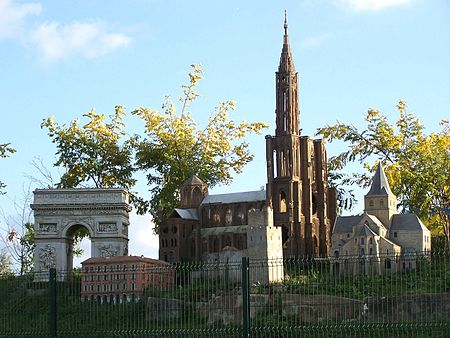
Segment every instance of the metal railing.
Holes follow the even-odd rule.
[[[103,271],[100,284],[81,271],[50,271],[21,276],[0,276],[0,337],[219,337],[447,337],[450,331],[450,268],[448,251],[437,252],[394,256],[337,257],[316,259],[292,258],[276,260],[249,260],[245,257],[237,262],[179,263],[167,268],[171,281],[166,283],[155,283],[151,276],[162,275],[161,266],[141,271],[146,277],[131,290],[123,290],[119,271]],[[138,267],[133,273],[140,274]]]

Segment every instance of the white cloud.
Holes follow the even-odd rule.
[[[78,56],[86,58],[97,58],[127,45],[131,43],[132,38],[122,33],[112,33],[107,31],[104,23],[100,22],[75,22],[70,24],[64,25],[57,22],[43,23],[31,35],[31,40],[41,52],[42,56],[45,61],[54,61],[71,57]]]
[[[409,4],[413,0],[337,0],[338,4],[353,11],[359,12],[368,11],[377,11],[385,9],[385,8]]]
[[[0,38],[11,38],[20,35],[25,17],[29,15],[37,15],[42,11],[42,6],[38,3],[32,3],[16,4],[9,0],[0,0]]]
[[[319,35],[310,37],[303,40],[300,44],[302,48],[312,48],[317,47],[321,45],[328,40],[334,36],[334,34],[328,33],[324,33]]]

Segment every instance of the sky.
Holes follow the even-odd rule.
[[[67,123],[82,116],[93,108],[107,115],[112,113],[115,105],[125,105],[129,111],[141,106],[159,108],[165,96],[179,97],[191,64],[201,63],[205,75],[198,88],[201,97],[192,105],[191,111],[201,127],[210,113],[221,101],[232,99],[237,102],[237,110],[231,115],[235,120],[264,121],[270,126],[264,134],[274,134],[275,111],[275,77],[282,46],[284,11],[288,14],[290,42],[296,69],[299,73],[300,126],[303,134],[313,136],[319,127],[339,121],[363,127],[363,115],[370,108],[378,108],[395,122],[397,101],[402,98],[426,127],[427,132],[437,131],[439,120],[450,117],[450,0],[307,0],[277,1],[181,1],[148,0],[34,1],[0,0],[0,143],[10,143],[18,151],[7,159],[0,159],[0,180],[7,184],[6,193],[0,197],[0,232],[8,228],[7,219],[15,218],[14,201],[20,204],[25,192],[37,186],[30,184],[29,176],[40,177],[31,162],[37,157],[58,177],[58,171],[54,166],[56,148],[39,123],[52,114],[58,123]],[[255,158],[240,175],[235,175],[232,185],[214,187],[209,193],[220,193],[259,190],[266,182],[265,151],[264,135],[247,138]],[[131,215],[129,254],[158,258],[158,242],[152,231],[151,217]],[[143,125],[137,118],[127,117],[127,131],[131,134],[143,132]],[[327,145],[328,157],[343,151],[343,144]],[[145,180],[141,179],[135,190],[148,195]],[[85,255],[77,260],[76,265],[90,254],[89,241],[84,241]],[[362,212],[360,202],[353,212]],[[356,190],[361,199],[364,192]]]

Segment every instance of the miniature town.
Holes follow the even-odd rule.
[[[138,300],[149,286],[169,287],[175,283],[173,264],[181,262],[201,262],[218,264],[241,261],[244,257],[262,263],[258,275],[250,275],[250,283],[265,285],[284,280],[283,265],[275,265],[270,262],[292,257],[326,259],[331,262],[329,274],[338,276],[377,275],[415,269],[417,257],[431,252],[430,232],[415,214],[398,214],[396,197],[392,192],[381,163],[373,176],[370,188],[365,194],[361,213],[353,216],[337,216],[336,189],[329,186],[327,175],[327,153],[324,141],[300,134],[299,94],[298,77],[290,47],[287,22],[285,20],[283,42],[275,86],[276,105],[275,110],[276,128],[273,135],[266,136],[266,164],[267,178],[264,190],[209,194],[208,185],[195,175],[181,185],[179,204],[164,223],[159,225],[159,259],[128,255],[128,236],[133,227],[129,220],[131,208],[128,191],[121,189],[40,189],[34,191],[33,209],[35,222],[35,271],[69,271],[73,269],[73,235],[81,226],[89,231],[92,257],[82,262],[81,299],[115,303]],[[340,258],[353,256],[364,258],[357,261],[345,262]],[[36,274],[35,281],[49,279],[47,274]]]

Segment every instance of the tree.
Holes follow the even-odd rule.
[[[5,158],[9,157],[9,154],[12,154],[16,152],[16,151],[14,148],[10,147],[10,143],[6,143],[4,144],[0,144],[0,158]],[[5,192],[1,191],[7,186],[1,181],[0,182],[0,194],[4,194]]]
[[[3,243],[5,250],[13,264],[19,267],[20,275],[30,272],[33,268],[35,243],[34,236],[34,226],[31,220],[32,212],[30,208],[31,198],[31,194],[28,189],[28,193],[24,193],[24,198],[20,202],[14,201],[14,206],[16,214],[13,216],[4,214],[2,209],[2,218],[5,224],[5,227],[0,228],[0,239]]]
[[[364,173],[345,174],[341,171],[351,162],[357,161],[364,164],[364,168],[371,172],[375,170],[377,163],[372,162],[373,158],[383,164],[392,189],[399,201],[399,208],[403,211],[414,212],[432,228],[434,232],[443,233],[448,240],[449,232],[447,219],[450,206],[450,130],[448,121],[441,121],[442,130],[428,135],[424,134],[424,127],[414,115],[407,111],[407,105],[401,99],[396,106],[400,115],[394,126],[390,124],[386,116],[376,109],[369,109],[365,116],[366,128],[360,131],[356,126],[338,122],[333,125],[328,125],[318,130],[317,134],[329,141],[341,140],[347,143],[347,149],[336,156],[330,158],[330,170],[336,172],[339,183],[346,185],[356,184],[362,187],[367,187],[370,183],[371,176]]]
[[[99,114],[94,110],[82,115],[88,119],[88,123],[80,128],[78,119],[73,121],[68,125],[58,124],[51,116],[43,121],[40,127],[48,129],[48,135],[56,145],[57,149],[56,155],[59,156],[54,166],[62,166],[65,170],[57,187],[61,188],[92,187],[100,188],[121,187],[129,189],[136,183],[132,176],[134,171],[132,163],[132,142],[128,139],[121,143],[121,139],[125,136],[123,116],[125,115],[124,106],[116,106],[114,114],[110,115],[110,122],[105,123],[105,115]]]
[[[0,277],[5,275],[12,274],[12,267],[11,260],[7,252],[3,250],[4,251],[0,251]]]
[[[195,90],[197,84],[202,79],[203,73],[199,65],[192,65],[192,69],[189,74],[189,84],[182,86],[184,95],[179,99],[181,107],[178,113],[174,103],[168,95],[162,106],[162,111],[141,107],[132,112],[143,120],[145,124],[145,138],[136,138],[136,159],[137,167],[146,173],[151,195],[150,201],[140,200],[138,211],[143,212],[149,210],[157,226],[178,203],[179,189],[184,181],[191,177],[195,174],[211,187],[221,183],[229,184],[232,180],[232,172],[240,173],[246,164],[253,160],[253,155],[249,152],[248,145],[244,140],[245,136],[251,133],[261,134],[262,129],[267,128],[266,124],[259,122],[250,123],[246,122],[237,123],[229,118],[229,112],[235,110],[235,103],[231,101],[222,102],[214,109],[204,129],[199,128],[189,109],[191,104],[199,95]]]

